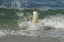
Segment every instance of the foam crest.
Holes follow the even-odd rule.
[[[22,11],[23,7],[25,8],[28,1],[26,0],[13,0],[11,1],[7,1],[9,2],[5,1],[4,3],[1,3],[0,8],[7,8],[12,9],[10,8],[17,9],[21,9]]]
[[[26,30],[37,30],[36,25],[38,24],[33,24],[32,22],[28,21],[27,22],[19,23],[19,27],[22,28],[26,28]]]
[[[31,36],[37,36],[36,31],[32,31],[24,30],[0,30],[0,36],[4,36],[8,34],[15,35],[20,35]]]
[[[64,28],[64,15],[58,14],[54,16],[49,16],[43,19],[42,22],[46,25],[50,25],[54,27],[55,28]]]
[[[20,22],[20,20],[18,24],[21,29],[26,30],[45,30],[52,29],[54,27],[47,25],[48,26],[44,25],[44,23],[40,21],[37,23],[33,23],[30,21]]]
[[[0,32],[0,36],[6,35],[5,34],[5,32],[4,34],[1,30]]]
[[[52,28],[50,27],[59,28],[64,28],[64,15],[60,14],[56,14],[58,15],[49,16],[43,19],[44,20],[39,20],[39,23],[33,24],[33,23],[29,21],[21,22],[19,21],[18,23],[20,28],[22,28],[22,27],[27,29],[28,27],[28,30],[39,30],[40,29],[41,30],[43,28],[50,28],[48,27]]]
[[[17,13],[16,12],[17,16],[22,17],[24,16],[24,13]]]

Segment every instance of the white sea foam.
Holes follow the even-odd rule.
[[[51,16],[47,17],[40,21],[42,22],[46,25],[50,25],[54,27],[55,28],[64,28],[64,15],[58,14],[55,16]]]
[[[19,0],[12,0],[14,1],[5,2],[0,5],[0,8],[4,8],[11,9],[12,8],[13,9],[17,9],[22,10],[26,7],[28,0],[21,0],[23,1]]]
[[[8,34],[15,35],[21,35],[32,36],[36,36],[37,35],[35,31],[31,31],[25,30],[0,30],[0,36],[4,36]]]
[[[5,34],[5,32],[4,34],[1,30],[0,32],[0,36],[6,35]]]
[[[27,22],[22,22],[18,23],[19,25],[19,27],[27,28],[31,29],[30,30],[34,29],[32,30],[37,30],[37,28],[38,28],[42,29],[40,28],[50,28],[48,27],[52,28],[50,27],[59,28],[64,28],[64,15],[58,14],[54,16],[49,16],[45,18],[42,20],[43,19],[39,20],[39,23],[33,24],[32,22],[28,22],[26,21]],[[44,25],[43,26],[43,24],[44,24]],[[28,26],[29,27],[27,27],[27,26]],[[38,29],[38,30],[39,30],[39,29]]]
[[[28,21],[26,22],[20,23],[19,26],[25,28],[27,29],[25,30],[41,30],[42,29],[44,25],[43,24],[39,22],[40,23],[33,24],[32,22]]]
[[[25,28],[27,30],[38,30],[49,29],[53,28],[53,27],[49,25],[45,26],[47,25],[44,25],[44,23],[39,21],[40,22],[36,23],[35,24],[30,21],[25,21],[27,22],[21,22],[23,23],[20,22],[18,23],[20,28]]]
[[[24,13],[17,13],[16,12],[17,16],[22,17],[24,16]]]
[[[63,31],[55,30],[51,30],[53,31],[49,30],[50,31],[47,30],[48,31],[42,30],[43,31],[39,30],[40,31],[34,30],[0,30],[0,36],[4,36],[8,34],[13,35],[20,35],[31,36],[44,37],[50,36],[54,37],[61,36],[59,37],[64,37],[64,32]]]

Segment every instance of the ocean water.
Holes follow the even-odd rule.
[[[0,0],[0,36],[11,35],[22,35],[29,36],[44,37],[50,37],[48,36],[53,37],[62,37],[60,38],[64,37],[64,0]],[[32,28],[34,27],[33,26],[35,25],[31,24],[33,25],[30,25],[31,23],[28,22],[30,21],[27,21],[28,16],[33,13],[34,6],[35,7],[37,7],[37,11],[40,13],[39,16],[39,21],[45,25],[46,26],[51,26],[52,28],[53,29],[45,30],[42,29],[38,30],[40,29],[36,30],[35,29],[39,27],[40,26],[37,27]],[[28,30],[26,30],[30,28],[28,27],[30,26],[32,26],[30,29],[34,28],[33,29],[35,30]],[[43,26],[42,28],[44,28]]]

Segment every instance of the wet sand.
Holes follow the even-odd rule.
[[[0,38],[0,42],[63,42],[64,40],[64,39],[61,38],[63,37],[33,37],[35,36],[32,37],[28,36],[16,35],[8,35],[4,36],[1,36]]]

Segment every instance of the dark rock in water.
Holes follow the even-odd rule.
[[[48,30],[53,28],[55,27],[49,26],[43,26],[43,30]]]

